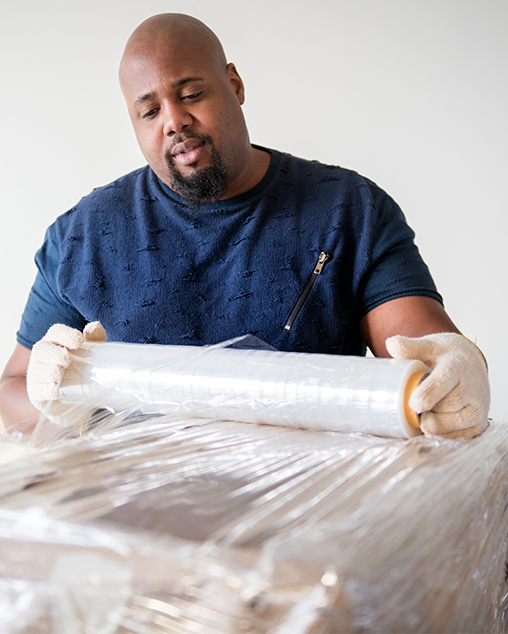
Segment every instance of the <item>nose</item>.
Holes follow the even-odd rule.
[[[193,122],[193,118],[186,108],[186,106],[181,102],[172,102],[165,105],[163,112],[164,120],[163,131],[166,136],[171,136],[182,131],[191,126]]]

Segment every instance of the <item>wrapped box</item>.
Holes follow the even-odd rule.
[[[257,633],[297,634],[391,632],[494,633],[507,631],[508,426],[493,423],[484,435],[471,441],[449,440],[419,436],[407,439],[312,431],[225,421],[140,414],[130,411],[97,415],[81,438],[71,429],[41,424],[26,455],[0,466],[0,620],[2,633],[136,634]]]

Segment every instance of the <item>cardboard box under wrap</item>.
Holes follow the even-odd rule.
[[[265,633],[290,634],[390,632],[507,632],[508,427],[493,423],[484,435],[471,441],[446,440],[421,436],[407,440],[165,416],[125,414],[101,414],[81,438],[72,430],[41,424],[26,455],[0,466],[0,621],[2,633],[171,634]]]

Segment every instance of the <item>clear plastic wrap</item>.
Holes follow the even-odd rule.
[[[318,354],[291,353],[257,349],[240,349],[224,345],[203,347],[142,345],[117,343],[88,343],[72,354],[72,362],[60,387],[59,400],[77,403],[84,401],[92,405],[113,408],[134,407],[144,412],[153,413],[189,414],[200,417],[336,431],[373,433],[386,436],[411,437],[420,433],[416,417],[407,407],[408,391],[428,370],[420,361],[368,358]]]
[[[351,633],[494,633],[507,632],[508,426],[492,423],[486,433],[470,442],[419,436],[409,439],[299,429],[196,417],[177,408],[173,414],[147,414],[132,406],[116,413],[101,411],[82,426],[78,407],[67,414],[64,426],[43,422],[35,432],[28,455],[0,466],[0,621],[2,633],[152,634],[159,631],[177,634],[268,633],[284,634]]]
[[[0,508],[0,550],[2,574],[0,581],[0,620],[2,634],[153,634],[160,633],[183,634],[258,634],[277,631],[297,634],[305,632],[350,632],[349,623],[342,608],[341,585],[334,573],[321,571],[319,567],[296,566],[290,562],[268,561],[257,551],[223,549],[212,544],[198,545],[155,533],[143,533],[56,521],[36,508],[17,513]],[[333,613],[334,629],[327,629],[327,621]]]

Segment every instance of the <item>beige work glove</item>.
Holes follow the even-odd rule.
[[[490,402],[490,392],[486,362],[481,352],[472,342],[460,335],[453,333],[440,333],[417,338],[394,336],[386,340],[386,349],[393,358],[418,359],[428,366],[430,373],[413,392],[409,400],[410,407],[420,415],[420,427],[425,434],[444,436],[450,438],[472,438],[481,434],[488,426],[488,413]]]
[[[71,357],[70,350],[77,350],[84,341],[91,341],[98,342],[107,340],[106,333],[100,322],[93,322],[86,325],[83,332],[62,324],[56,324],[50,327],[45,336],[33,346],[27,373],[27,390],[29,398],[34,406],[48,416],[58,416],[70,409],[73,405],[61,403],[57,398],[59,387],[66,369],[70,365]]]

